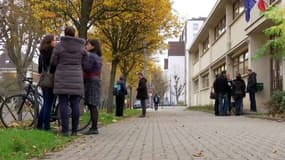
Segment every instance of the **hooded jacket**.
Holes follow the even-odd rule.
[[[81,39],[69,36],[63,36],[65,37],[61,37],[61,42],[57,44],[53,51],[53,53],[51,59],[51,64],[56,66],[54,84],[54,93],[57,94],[78,95],[82,96],[84,94],[83,75],[83,66],[82,62],[87,60],[87,53],[85,50],[85,45],[84,47],[85,41]]]

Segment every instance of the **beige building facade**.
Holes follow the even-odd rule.
[[[270,21],[266,20],[258,8],[256,3],[251,12],[251,17],[249,22],[245,22],[244,0],[217,0],[215,5],[204,24],[197,37],[192,44],[189,50],[189,61],[191,62],[189,68],[190,73],[188,78],[190,79],[190,85],[188,86],[190,91],[189,101],[191,106],[213,104],[214,102],[209,99],[210,91],[216,75],[225,69],[232,79],[239,73],[243,76],[243,78],[247,83],[247,69],[250,68],[257,73],[257,80],[259,83],[263,83],[264,87],[262,91],[257,92],[256,97],[258,111],[264,111],[266,107],[265,106],[269,99],[273,91],[280,89],[284,89],[284,82],[283,77],[285,70],[282,60],[273,60],[268,57],[253,60],[252,57],[268,39],[262,31],[272,25]],[[285,0],[267,0],[268,5],[285,5]],[[244,107],[249,108],[248,94],[244,101]]]

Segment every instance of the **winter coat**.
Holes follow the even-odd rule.
[[[257,91],[256,84],[257,82],[256,77],[256,73],[255,72],[251,72],[248,77],[247,90],[247,92],[256,92]]]
[[[136,98],[141,100],[142,99],[148,99],[147,83],[147,81],[144,77],[140,79],[137,90],[137,94]]]
[[[98,56],[95,52],[90,52],[90,54],[88,54],[88,60],[83,62],[84,68],[84,79],[95,79],[93,78],[101,79],[101,75],[102,67],[103,62],[102,57]]]
[[[214,82],[214,89],[215,93],[221,93],[223,94],[228,93],[229,89],[230,91],[229,87],[228,82],[225,76],[221,75],[219,75]]]
[[[232,89],[232,95],[235,100],[245,97],[245,90],[246,88],[244,80],[240,78],[238,78],[239,79],[235,79],[233,82]]]
[[[40,50],[40,53],[38,61],[38,73],[41,73],[47,71],[50,64],[50,61],[53,50],[53,47],[48,47],[50,48],[46,48],[45,50]],[[55,66],[51,65],[50,68],[50,72],[53,73],[55,72]]]
[[[61,37],[61,42],[57,44],[53,51],[52,57],[51,59],[51,63],[56,66],[55,76],[54,83],[54,93],[57,94],[78,95],[82,96],[84,93],[83,75],[83,71],[82,62],[88,60],[87,53],[85,50],[85,41],[81,39],[69,36],[63,36],[65,37]]]

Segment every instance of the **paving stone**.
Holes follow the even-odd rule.
[[[148,111],[147,118],[131,118],[99,129],[100,135],[83,136],[65,148],[61,151],[47,154],[43,159],[52,160],[79,160],[172,160],[285,160],[285,130],[284,123],[272,121],[248,118],[241,116],[237,116],[216,117],[211,114],[198,112],[187,111],[182,107],[165,108],[156,112]]]

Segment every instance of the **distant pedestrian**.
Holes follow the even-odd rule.
[[[215,86],[217,82],[217,77],[218,79],[219,75],[218,73],[215,77],[215,80],[211,89],[211,91],[214,87],[214,96],[215,100],[214,105],[214,111],[216,116],[220,115],[219,114],[219,110],[218,99],[218,95],[217,90],[215,90],[214,86]]]
[[[247,91],[249,93],[250,103],[250,111],[255,112],[257,112],[256,105],[256,103],[255,94],[257,90],[256,83],[257,83],[256,76],[257,76],[255,72],[254,72],[250,69],[248,69],[248,76]]]
[[[137,74],[139,78],[139,82],[137,90],[137,94],[136,98],[140,100],[141,102],[142,111],[142,115],[139,117],[145,117],[146,115],[146,104],[145,100],[148,99],[147,83],[147,79],[145,78],[141,72],[140,72]]]
[[[226,75],[227,79],[227,86],[228,84],[227,89],[228,103],[228,113],[231,114],[232,106],[231,100],[232,96],[232,78],[231,80],[230,74],[228,74]]]
[[[83,74],[83,61],[87,60],[87,54],[85,50],[85,40],[81,39],[75,37],[75,29],[72,27],[66,27],[64,32],[65,36],[61,37],[60,41],[55,47],[51,59],[51,64],[56,66],[54,81],[54,88],[53,92],[58,95],[59,99],[59,105],[62,129],[61,134],[64,136],[68,136],[69,126],[69,117],[70,119],[69,111],[69,107],[71,108],[72,126],[72,136],[77,135],[77,130],[79,122],[79,106],[81,97],[84,93]]]
[[[121,117],[123,116],[123,112],[125,103],[125,95],[127,95],[127,89],[125,81],[125,78],[121,76],[119,80],[117,81],[116,86],[116,96],[115,94],[116,98],[116,116]]]
[[[155,94],[153,97],[154,107],[156,112],[158,110],[158,106],[160,102],[160,96],[159,98],[158,94]]]
[[[235,113],[236,115],[240,115],[243,114],[243,99],[245,96],[245,90],[246,88],[245,83],[240,74],[237,75],[235,80],[233,80],[233,85],[232,89],[233,89],[232,95],[233,93],[233,98],[235,102]]]
[[[46,35],[41,42],[39,49],[40,53],[40,55],[38,61],[39,66],[38,67],[38,73],[47,72],[49,72],[54,73],[55,69],[55,66],[50,65],[51,54],[52,56],[53,49],[56,45],[56,37],[53,35]],[[53,102],[54,100],[53,88],[46,87],[42,87],[43,95],[43,106],[40,111],[38,119],[37,126],[38,129],[42,129],[49,130],[50,128],[51,111]]]
[[[87,41],[86,46],[85,46],[87,51],[89,52],[88,57],[88,61],[83,62],[87,67],[85,68],[84,73],[85,98],[85,103],[88,107],[90,111],[91,121],[91,125],[90,129],[84,134],[99,134],[97,125],[98,121],[99,111],[101,92],[101,83],[102,61],[102,53],[100,45],[98,40],[94,39]]]
[[[226,75],[226,71],[222,71],[221,73],[216,80],[214,84],[214,88],[216,93],[217,93],[218,97],[219,114],[220,116],[224,116],[227,115],[228,107],[228,97],[227,93],[228,91],[228,87]]]

